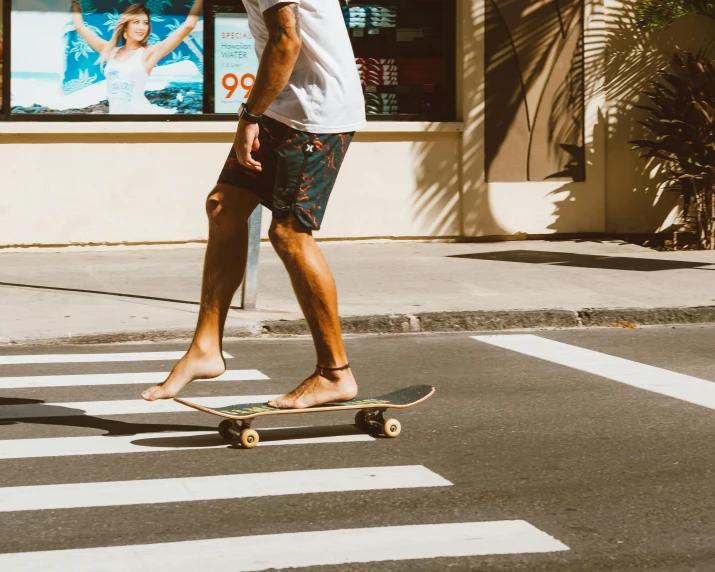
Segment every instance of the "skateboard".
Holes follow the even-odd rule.
[[[426,384],[404,388],[378,397],[358,398],[344,402],[335,402],[305,409],[276,409],[265,403],[255,403],[234,405],[218,408],[209,408],[177,397],[175,401],[191,408],[225,418],[218,426],[218,432],[226,440],[238,438],[243,448],[252,449],[259,443],[260,437],[257,431],[251,428],[253,420],[258,417],[272,415],[310,413],[345,410],[357,410],[355,421],[357,428],[374,435],[381,434],[390,438],[396,438],[401,432],[401,425],[398,420],[391,418],[385,419],[383,414],[389,409],[403,409],[412,407],[426,400],[435,393],[435,388]]]

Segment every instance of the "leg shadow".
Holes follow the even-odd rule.
[[[120,436],[169,431],[177,432],[200,431],[215,431],[215,426],[168,424],[134,423],[105,419],[84,414],[82,410],[56,405],[48,405],[43,400],[10,398],[0,398],[0,425],[10,425],[19,423],[99,429],[106,432],[105,436]]]

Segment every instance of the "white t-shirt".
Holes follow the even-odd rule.
[[[289,0],[299,6],[302,48],[286,88],[278,95],[265,114],[269,117],[302,131],[314,133],[341,133],[355,131],[364,127],[366,123],[364,97],[353,50],[343,16],[339,0]],[[287,0],[242,0],[248,15],[251,32],[255,39],[259,61],[270,36],[263,20],[263,12]]]

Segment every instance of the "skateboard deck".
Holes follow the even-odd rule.
[[[272,415],[310,413],[345,410],[358,410],[354,423],[361,429],[371,433],[381,433],[388,437],[395,437],[401,432],[401,426],[396,419],[385,420],[383,413],[388,409],[403,409],[412,407],[426,400],[435,393],[435,388],[428,385],[419,385],[405,388],[376,397],[359,397],[349,401],[329,403],[319,406],[303,409],[278,409],[270,406],[266,403],[255,403],[231,405],[218,408],[210,408],[179,398],[174,398],[177,402],[194,409],[225,418],[219,426],[219,433],[226,439],[240,438],[242,445],[246,448],[253,448],[258,444],[259,438],[258,433],[250,427],[252,422],[257,417]]]

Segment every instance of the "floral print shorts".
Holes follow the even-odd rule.
[[[317,134],[300,131],[270,118],[264,116],[259,135],[260,148],[251,155],[262,164],[262,172],[257,172],[239,164],[233,145],[217,183],[242,187],[256,194],[263,205],[272,211],[274,218],[281,219],[293,213],[302,224],[310,229],[319,230],[326,210],[328,201],[349,146],[355,133]]]

